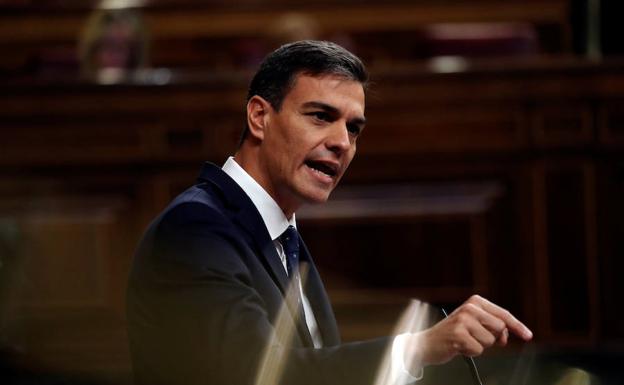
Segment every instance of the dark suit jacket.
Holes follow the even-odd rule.
[[[129,280],[127,303],[130,345],[136,383],[148,385],[161,384],[206,384],[241,385],[253,384],[261,355],[269,342],[275,319],[284,299],[287,277],[273,243],[258,211],[245,193],[231,178],[215,165],[206,163],[196,185],[178,196],[151,224],[137,250]],[[314,349],[304,321],[288,317],[288,322],[297,322],[292,346],[286,347],[286,362],[281,384],[370,384],[389,339],[381,339],[357,343],[341,344],[334,316],[321,280],[305,245],[301,242],[301,261],[310,265],[305,290],[317,320],[324,344],[323,349]]]

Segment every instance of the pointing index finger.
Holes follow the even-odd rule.
[[[533,336],[532,331],[526,326],[512,315],[509,311],[479,296],[473,296],[471,299],[475,305],[479,306],[485,311],[502,320],[510,331],[526,341],[530,340]]]

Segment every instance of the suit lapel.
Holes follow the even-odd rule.
[[[334,346],[340,344],[340,338],[335,317],[321,279],[310,254],[304,242],[300,237],[301,262],[308,264],[308,274],[305,289],[306,295],[309,300],[319,328],[324,346]]]
[[[285,295],[288,285],[288,278],[274,244],[259,214],[252,203],[253,212],[249,208],[240,210],[233,219],[241,227],[246,230],[247,235],[251,238],[257,249],[261,250],[261,256],[263,264],[265,265],[275,281],[277,282],[281,292]]]
[[[254,204],[241,187],[216,165],[206,162],[200,174],[199,182],[209,182],[218,188],[222,195],[222,199],[227,205],[233,221],[242,228],[255,249],[260,250],[259,258],[285,297],[289,281],[274,244],[262,219]],[[310,267],[306,287],[315,288],[307,296],[310,301],[324,340],[329,342],[335,340],[332,333],[337,334],[335,320],[332,322],[334,333],[329,326],[323,326],[328,313],[333,320],[333,314],[321,283],[320,279],[307,250],[300,237],[302,260],[309,261]],[[298,334],[302,341],[304,346],[313,346],[312,339],[304,317],[300,309],[294,308],[289,304],[290,311],[294,319],[299,319],[296,323]],[[316,297],[317,293],[321,293],[322,297],[319,301]],[[319,321],[319,314],[324,315]]]
[[[223,201],[226,202],[231,213],[233,221],[244,230],[246,235],[253,245],[253,249],[260,250],[260,258],[263,264],[278,286],[281,292],[285,295],[288,282],[288,278],[281,263],[279,256],[264,224],[263,220],[253,203],[239,185],[217,166],[207,161],[200,174],[199,182],[209,182],[216,186],[222,194]]]

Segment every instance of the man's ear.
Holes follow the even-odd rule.
[[[270,118],[270,112],[272,108],[269,102],[257,95],[255,95],[247,102],[247,121],[249,129],[249,135],[261,141],[264,139],[265,131]]]

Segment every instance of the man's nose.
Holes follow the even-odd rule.
[[[337,154],[341,154],[349,149],[351,145],[351,139],[345,123],[337,123],[332,129],[330,136],[327,138],[326,145],[328,149]]]

